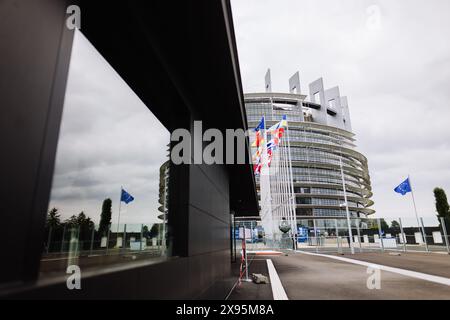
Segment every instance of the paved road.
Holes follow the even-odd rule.
[[[348,253],[341,255],[334,254],[337,256],[342,256],[347,258],[369,262],[397,268],[399,268],[424,273],[443,277],[450,278],[450,255],[437,253],[415,253],[411,252],[405,253],[394,253],[399,255],[395,255],[391,252],[379,253],[373,252],[363,253],[365,252],[352,255]]]
[[[368,276],[366,267],[335,260],[329,258],[297,254],[291,254],[287,256],[271,257],[289,299],[296,300],[310,299],[329,300],[359,300],[363,299],[372,300],[384,299],[388,300],[395,299],[450,299],[450,286],[438,284],[384,271],[381,271],[381,290],[368,290],[367,285]],[[429,268],[439,271],[442,266],[441,258],[436,257],[436,266],[432,262],[427,264],[434,266]],[[383,264],[384,259],[373,256],[374,261],[380,259],[377,263]],[[412,256],[409,261],[415,261],[415,265],[420,265]],[[405,264],[400,267],[405,268]]]

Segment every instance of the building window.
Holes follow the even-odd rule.
[[[301,216],[312,216],[313,214],[313,209],[309,208],[296,208],[296,215]]]
[[[77,265],[84,270],[157,257],[166,257],[170,251],[170,244],[167,240],[168,182],[170,178],[168,156],[169,132],[88,41],[79,30],[75,35],[56,159],[56,164],[49,205],[41,266],[41,276],[65,275],[67,265]]]
[[[296,198],[297,205],[298,204],[307,205],[311,205],[312,203],[312,199],[310,198]]]

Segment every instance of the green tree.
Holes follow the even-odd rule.
[[[149,237],[152,238],[154,238],[158,236],[159,232],[159,224],[154,223],[149,233]]]
[[[439,221],[439,223],[441,223],[441,219],[439,218],[444,218],[445,223],[447,230],[448,231],[449,231],[450,223],[450,208],[445,191],[441,188],[435,188],[434,191],[436,210],[438,214],[437,216]]]
[[[76,218],[76,225],[79,229],[78,228],[79,239],[83,241],[88,241],[91,237],[92,231],[95,226],[94,224],[89,217],[86,216],[84,212],[81,212]]]
[[[76,218],[76,224],[81,227],[91,228],[94,224],[89,217],[86,216],[84,212],[81,212]]]
[[[93,230],[91,229],[95,226],[90,217],[88,217],[83,213],[85,212],[81,212],[78,216],[76,220],[77,225],[81,228],[87,230]]]
[[[435,204],[436,206],[436,210],[438,213],[438,217],[445,217],[449,215],[449,211],[450,209],[445,191],[441,188],[435,188],[434,190],[434,194],[436,202]]]
[[[108,198],[103,201],[102,209],[99,226],[99,234],[103,236],[107,234],[106,233],[111,223],[112,211],[112,200]]]
[[[148,238],[149,236],[149,229],[147,225],[144,225],[142,229],[142,231],[143,237]]]
[[[394,229],[400,229],[400,226],[399,222],[398,222],[395,220],[394,219],[391,223],[391,228]]]
[[[83,211],[81,212],[80,212],[78,216],[73,215],[68,219],[64,221],[64,224],[68,227],[81,227],[90,228],[94,226],[94,224],[89,217],[87,217]]]
[[[83,212],[84,211],[80,212],[76,219],[76,223],[77,225],[81,225],[85,224],[87,218],[86,217],[85,213]]]
[[[74,227],[78,225],[78,220],[77,216],[73,215],[70,218],[65,220],[64,223],[66,226],[70,228],[70,227]]]
[[[61,225],[60,216],[57,208],[52,208],[48,213],[46,221],[46,226],[49,228],[56,229],[60,227]]]
[[[389,229],[389,225],[388,224],[385,220],[386,219],[381,218],[380,221],[382,231],[383,230],[387,230]]]
[[[369,226],[370,229],[374,230],[378,230],[378,223],[377,219],[373,219],[368,222]],[[384,231],[389,229],[389,226],[385,220],[386,219],[381,218],[380,221],[381,229]]]
[[[62,224],[59,212],[57,208],[52,208],[48,213],[46,218],[45,231],[44,241],[46,245],[46,250],[50,251],[55,249],[55,247],[62,237],[63,229],[63,224]]]

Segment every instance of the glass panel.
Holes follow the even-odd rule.
[[[77,31],[74,42],[57,153],[45,238],[45,245],[41,270],[42,275],[64,274],[68,265],[76,264],[82,269],[129,262],[145,258],[166,257],[170,251],[170,244],[167,240],[168,185],[169,173],[168,156],[169,132],[149,110],[82,34]]]

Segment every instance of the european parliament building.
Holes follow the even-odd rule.
[[[289,131],[282,139],[289,139],[295,200],[296,219],[299,225],[311,225],[313,220],[315,225],[320,228],[334,227],[337,218],[340,227],[346,227],[346,209],[344,199],[343,179],[345,182],[349,211],[352,218],[366,218],[376,212],[370,207],[375,203],[371,200],[372,194],[367,158],[356,150],[355,139],[352,129],[347,98],[340,95],[339,87],[324,90],[323,79],[318,79],[309,85],[309,99],[300,92],[300,82],[298,72],[289,81],[290,93],[275,93],[271,91],[270,69],[266,76],[266,93],[245,93],[245,102],[249,128],[255,128],[264,115],[268,127],[279,121],[283,115],[287,116]],[[341,159],[344,176],[344,180],[341,174]],[[257,187],[259,192],[259,182],[257,178]]]

